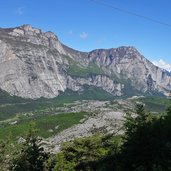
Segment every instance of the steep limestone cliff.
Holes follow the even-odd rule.
[[[84,52],[80,52],[61,44],[56,35],[51,32],[44,32],[29,25],[24,25],[19,27],[13,28],[0,29],[0,88],[10,93],[10,94],[27,98],[38,98],[43,97],[50,98],[58,96],[59,92],[68,89],[75,91],[79,91],[82,90],[84,85],[96,86],[116,96],[121,96],[125,93],[124,89],[129,85],[140,92],[158,92],[165,93],[171,90],[171,78],[166,72],[155,66],[141,55],[134,47],[124,47],[109,49],[101,49],[92,51],[88,53]]]

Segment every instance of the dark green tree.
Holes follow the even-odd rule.
[[[1,170],[4,171],[8,168],[7,163],[6,151],[6,147],[7,145],[5,141],[0,141],[0,162]]]
[[[118,138],[116,139],[111,135],[104,136],[100,135],[94,135],[94,136],[82,138],[78,138],[71,142],[64,143],[62,146],[61,153],[57,154],[56,159],[56,163],[53,171],[64,171],[62,170],[69,171],[82,171],[105,171],[109,170],[114,167],[113,159],[114,153],[118,151],[117,149],[118,147],[119,140]]]
[[[9,170],[9,169],[11,162],[12,155],[15,147],[13,143],[12,144],[10,135],[12,134],[9,134],[6,139],[7,140],[0,140],[0,169],[1,171],[5,171]]]
[[[133,115],[127,115],[126,120],[124,125],[125,127],[125,136],[122,148],[121,158],[122,170],[132,171],[136,170],[147,171],[151,171],[155,170],[166,171],[170,170],[171,162],[171,126],[171,118],[169,121],[169,117],[168,115],[164,117],[159,117],[153,116],[153,115],[146,112],[145,111],[142,105],[138,104],[136,112],[137,115],[131,116]],[[169,112],[171,111],[170,109]]]
[[[107,154],[107,149],[103,148],[102,140],[100,136],[94,136],[90,137],[77,139],[74,140],[74,142],[69,144],[67,143],[63,145],[63,152],[65,157],[67,161],[71,161],[75,163],[76,163],[75,169],[78,170],[96,170],[97,166],[97,161],[99,160]]]
[[[42,148],[41,146],[41,142],[39,138],[38,138],[36,134],[36,130],[31,126],[30,130],[25,139],[25,140],[21,146],[21,147],[20,151],[17,151],[16,155],[13,160],[12,163],[11,170],[16,171],[42,171],[44,167],[44,163],[48,158],[48,154],[44,152],[43,146]]]

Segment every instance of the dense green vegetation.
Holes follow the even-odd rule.
[[[122,170],[133,171],[131,170],[156,171],[167,171],[171,170],[171,145],[170,147],[171,141],[171,106],[167,110],[167,114],[160,117],[157,117],[145,111],[142,105],[138,105],[137,112],[138,116],[134,117],[129,114],[127,115],[125,123],[125,128],[126,128],[122,146],[121,145],[121,149],[120,156],[121,156],[120,163]]]
[[[45,152],[37,136],[32,129],[25,138],[27,140],[20,144],[15,153],[11,154],[11,156],[7,158],[6,146],[8,147],[7,143],[1,143],[0,150],[2,154],[0,154],[1,170],[30,171],[70,171],[108,171],[112,170],[119,171],[171,171],[171,107],[169,107],[164,115],[158,116],[145,111],[143,104],[138,104],[136,108],[136,116],[129,113],[126,114],[124,124],[125,133],[121,136],[117,135],[94,135],[90,137],[78,138],[70,142],[67,142],[63,144],[59,153],[55,154],[50,154]]]
[[[145,104],[145,108],[150,111],[157,112],[162,112],[164,111],[169,107],[170,103],[170,99],[164,97],[152,96],[147,96],[144,98],[140,98],[139,100],[143,103]]]
[[[114,96],[102,89],[97,87],[93,86],[84,85],[84,90],[79,92],[73,92],[75,91],[68,90],[62,94],[58,97],[59,99],[60,100],[65,99],[65,101],[70,102],[72,102],[78,100],[110,100],[115,98]]]
[[[64,58],[66,58],[69,63],[69,65],[67,69],[67,73],[73,77],[81,77],[85,78],[89,76],[96,75],[100,75],[104,74],[103,68],[102,70],[97,64],[93,62],[89,63],[90,64],[86,67],[81,66],[79,63],[67,56],[64,56]]]
[[[71,90],[67,89],[65,92],[61,92],[59,96],[55,98],[51,99],[39,98],[41,99],[33,100],[29,100],[21,98],[16,97],[14,96],[10,96],[8,93],[0,94],[0,98],[2,102],[3,100],[7,103],[5,104],[0,103],[0,121],[13,117],[17,114],[19,114],[34,111],[32,112],[36,111],[38,113],[42,113],[43,110],[47,108],[53,107],[57,107],[62,106],[66,103],[71,103],[78,100],[109,100],[115,98],[109,93],[108,93],[105,91],[103,89],[92,86],[85,85],[84,88],[84,90],[80,92],[75,92]],[[17,98],[20,100],[16,100],[16,103],[15,100]]]
[[[72,171],[79,170],[77,171],[86,170],[84,171],[93,170],[102,170],[104,169],[109,170],[113,170],[115,166],[112,163],[112,166],[107,164],[111,163],[110,162],[108,157],[111,156],[113,152],[118,152],[120,141],[122,139],[116,136],[114,137],[111,135],[101,136],[103,135],[94,135],[94,136],[83,138],[78,138],[76,139],[72,142],[68,142],[63,144],[61,150],[61,152],[57,154],[58,155],[50,157],[51,163],[51,168],[53,163],[54,163],[54,171],[63,170],[70,171],[68,170]],[[113,151],[112,153],[110,152]]]
[[[0,88],[0,105],[7,104],[16,103],[14,104],[21,103],[25,103],[30,101],[32,100],[21,98],[22,97],[12,96],[6,92],[1,90]]]
[[[67,72],[68,74],[74,77],[87,77],[93,75],[99,75],[104,74],[104,72],[101,68],[97,66],[98,65],[94,63],[90,63],[87,68],[80,67],[78,64],[72,64],[68,67]]]
[[[9,124],[1,124],[0,131],[0,139],[5,139],[10,136],[12,137],[10,138],[14,140],[18,137],[24,135],[27,131],[28,133],[30,123],[33,119],[35,123],[36,123],[38,131],[37,134],[42,137],[46,138],[56,134],[57,133],[61,132],[61,131],[70,127],[74,125],[75,124],[77,124],[89,114],[85,112],[80,112],[76,113],[65,113],[52,115],[52,114],[47,115],[43,115],[33,116],[28,118],[24,118],[20,120],[16,124],[12,125],[8,123]]]
[[[10,166],[9,164],[9,169],[15,171],[26,171],[24,170],[31,171],[42,171],[44,167],[44,162],[48,159],[48,155],[41,146],[41,142],[39,138],[38,138],[36,134],[36,131],[33,126],[29,131],[26,137],[25,136],[25,141],[21,144],[20,145],[20,151],[16,151],[16,152],[13,159],[12,160]]]

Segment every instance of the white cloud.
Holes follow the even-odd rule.
[[[171,70],[171,65],[167,63],[162,59],[158,60],[160,61],[153,61],[152,63],[157,66],[166,70],[170,72]]]
[[[24,14],[24,7],[19,7],[15,10],[15,14],[20,16]]]
[[[82,32],[80,35],[81,40],[82,39],[86,39],[88,36],[89,35],[85,32]]]

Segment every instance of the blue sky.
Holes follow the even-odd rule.
[[[158,20],[171,25],[171,0],[98,0],[110,4],[107,6],[101,5],[101,3],[90,0],[11,0],[6,0],[1,2],[0,11],[0,27],[13,27],[25,24],[30,24],[35,27],[40,28],[44,31],[52,31],[57,35],[61,42],[75,49],[83,51],[91,51],[92,49],[117,47],[127,45],[134,46],[149,60],[158,62],[161,59],[170,64],[171,64],[171,26],[170,27],[163,25],[135,16],[115,10],[109,6],[119,8]]]

